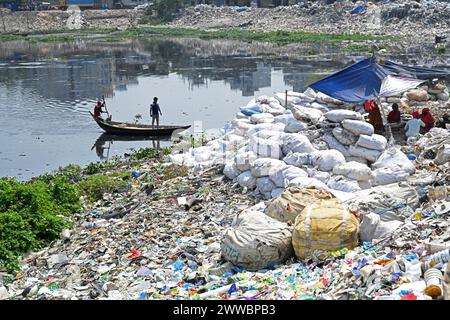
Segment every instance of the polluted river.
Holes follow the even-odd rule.
[[[438,121],[450,108],[448,84],[376,74],[373,79],[394,81],[390,92],[377,100],[384,115],[398,101],[403,117],[385,132],[364,119],[377,107],[363,104],[373,93],[362,89],[363,101],[346,99],[355,93],[333,83],[336,93],[345,92],[343,101],[307,87],[330,74],[328,80],[345,75],[338,84],[350,82],[355,89],[366,82],[365,74],[388,67],[387,61],[442,70],[440,74],[449,75],[450,55],[432,55],[429,50],[386,54],[379,60],[368,58],[371,54],[353,53],[336,45],[299,43],[282,46],[268,43],[180,38],[145,37],[118,43],[99,43],[90,39],[61,43],[0,42],[0,175],[23,181],[70,164],[78,165],[22,183],[12,179],[0,179],[0,220],[6,227],[0,237],[7,245],[0,252],[0,299],[142,299],[200,299],[399,300],[450,299],[450,197],[450,132],[445,128],[435,128],[407,139],[399,124],[411,121],[410,113],[428,106]],[[178,144],[169,139],[120,138],[103,133],[89,114],[97,100],[104,98],[113,120],[149,124],[149,104],[158,96],[162,112],[161,124],[191,125],[191,132],[218,132],[216,137],[190,148],[190,140]],[[186,152],[174,152],[177,146],[187,142]],[[166,146],[173,146],[173,153],[167,152]]]

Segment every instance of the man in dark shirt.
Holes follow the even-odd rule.
[[[157,127],[159,127],[159,115],[162,115],[162,113],[160,109],[158,102],[157,104],[158,98],[156,97],[154,97],[153,102],[150,106],[150,115],[152,119],[152,125],[153,127],[156,119]]]
[[[392,110],[393,111],[389,112],[387,119],[389,123],[399,123],[401,120],[401,114],[399,110],[399,107],[397,103],[394,103],[392,106]]]
[[[102,110],[104,109],[102,109],[104,105],[104,104],[100,102],[102,101],[97,101],[97,103],[95,107],[94,108],[94,117],[99,118],[101,118],[101,113],[105,113],[106,112]]]

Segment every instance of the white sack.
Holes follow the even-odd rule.
[[[301,121],[295,119],[291,119],[286,125],[285,130],[285,132],[292,133],[296,133],[300,131],[306,130],[308,127],[309,126],[305,123]]]
[[[342,163],[345,163],[345,157],[340,152],[336,150],[331,149],[329,150],[321,150],[316,152],[313,157],[313,164],[321,171],[330,171],[336,166]]]
[[[394,171],[403,171],[412,174],[416,171],[414,165],[400,149],[393,147],[388,149],[381,154],[376,162],[372,164],[372,169],[386,168],[390,168]]]
[[[310,108],[303,107],[298,105],[296,105],[292,108],[292,112],[294,116],[297,120],[311,122],[314,124],[316,124],[320,121],[323,116],[323,112],[319,110]]]
[[[359,120],[362,118],[360,114],[354,111],[348,110],[332,110],[324,114],[325,118],[330,121],[335,122],[342,122],[342,121],[347,119],[354,120]]]
[[[342,176],[332,176],[329,180],[327,184],[328,187],[332,189],[344,192],[354,192],[362,190],[359,186],[358,182],[355,180],[348,179]]]
[[[252,176],[251,172],[249,171],[245,171],[238,176],[237,179],[238,184],[242,187],[245,187],[249,189],[254,189],[256,186],[256,178]]]
[[[333,168],[333,173],[336,175],[342,175],[346,177],[354,180],[365,181],[370,180],[372,177],[372,172],[370,168],[366,165],[357,162],[351,161],[353,162],[349,162],[338,165],[337,166]]]
[[[362,135],[360,134],[370,135],[374,134],[374,127],[369,123],[363,121],[353,120],[344,120],[343,119],[342,124],[343,127],[356,135]]]
[[[280,141],[276,140],[265,139],[257,138],[253,138],[251,139],[250,140],[250,144],[252,148],[253,151],[258,155],[262,157],[267,157],[276,159],[280,159],[283,155]]]
[[[333,137],[334,136],[341,144],[346,145],[354,145],[357,141],[357,136],[351,132],[345,129],[338,127],[337,127],[332,130]]]
[[[285,155],[286,155],[290,152],[309,153],[316,151],[315,150],[307,137],[301,134],[291,133],[293,134],[287,134],[283,137],[282,144],[282,150]]]
[[[290,181],[298,177],[308,177],[308,174],[303,170],[297,167],[291,165],[287,165],[284,167],[280,167],[280,169],[276,170],[272,170],[269,175],[270,178],[274,183],[277,187],[281,187],[284,188],[288,185]]]
[[[377,150],[373,150],[361,147],[350,146],[348,150],[348,151],[352,156],[359,157],[363,158],[371,162],[375,162],[381,154],[381,152]]]
[[[274,122],[274,117],[272,114],[268,113],[260,113],[252,115],[250,119],[252,123],[258,124],[261,123],[270,123]]]
[[[337,150],[342,153],[345,157],[347,157],[351,156],[349,152],[348,153],[348,148],[343,145],[330,133],[325,133],[322,139],[326,142],[329,148],[329,149],[333,149]]]
[[[254,177],[258,177],[269,176],[271,170],[275,170],[278,168],[286,166],[286,164],[282,161],[274,159],[264,158],[259,158],[255,160],[250,164],[251,170],[251,172]]]
[[[371,135],[371,136],[361,134],[356,144],[358,146],[365,147],[365,148],[383,151],[385,149],[386,149],[387,144],[387,140],[384,136],[376,134]]]
[[[312,158],[313,154],[309,153],[297,153],[299,152],[294,153],[290,152],[283,159],[283,160],[286,164],[291,165],[298,167],[300,167],[304,165],[312,165]]]
[[[232,180],[238,177],[241,173],[236,167],[235,163],[231,162],[228,162],[225,166],[223,172],[224,175],[228,178]]]

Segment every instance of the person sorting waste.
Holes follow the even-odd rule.
[[[399,110],[399,107],[397,103],[394,103],[392,106],[392,111],[388,113],[387,121],[390,123],[400,123],[401,121],[401,114]]]
[[[428,132],[429,130],[435,126],[435,120],[432,115],[429,108],[423,108],[422,113],[420,117],[422,121],[425,125],[425,127],[423,130],[424,133]]]
[[[153,127],[156,119],[157,127],[159,127],[159,115],[162,115],[158,102],[158,98],[156,97],[154,97],[153,102],[150,106],[150,116],[152,119],[152,125]]]
[[[424,127],[425,127],[425,123],[420,119],[420,114],[416,111],[412,113],[412,119],[408,121],[404,129],[405,129],[407,138],[415,137],[416,136],[420,134],[420,129]]]
[[[375,100],[367,100],[369,101],[365,101],[363,105],[365,110],[369,113],[369,122],[374,128],[376,132],[382,132],[383,130],[383,122],[380,110]]]

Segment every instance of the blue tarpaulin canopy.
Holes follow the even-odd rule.
[[[412,88],[416,87],[427,79],[435,78],[437,74],[443,75],[448,73],[441,71],[431,69],[411,67],[404,66],[387,61],[382,64],[378,64],[375,57],[372,57],[353,64],[346,68],[328,76],[323,79],[313,83],[309,87],[341,101],[349,103],[359,103],[376,98],[380,96],[390,96],[399,94]]]

